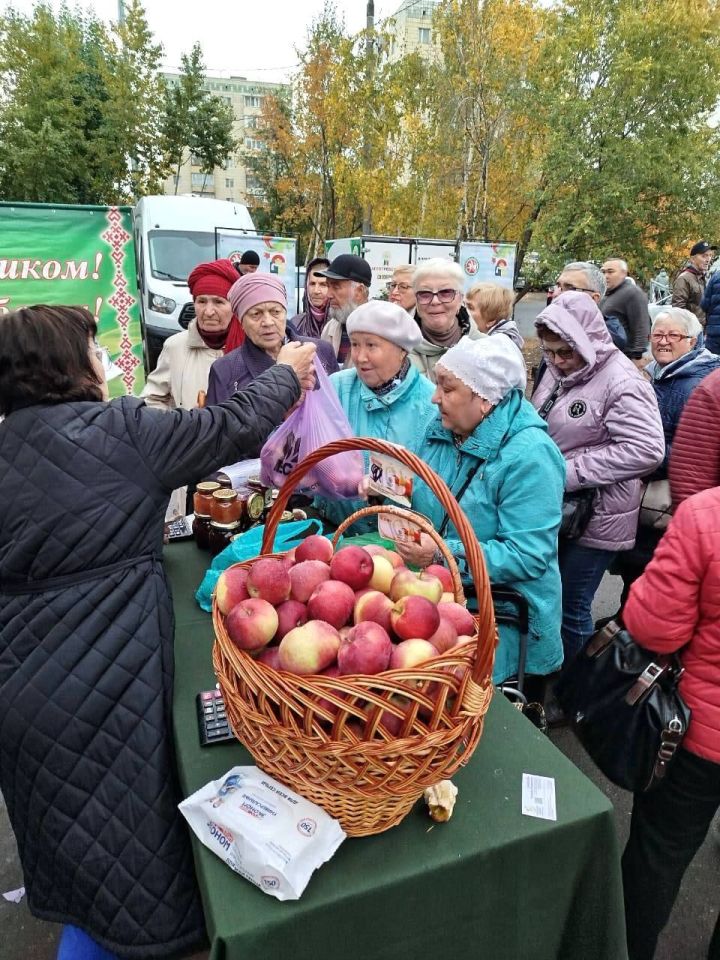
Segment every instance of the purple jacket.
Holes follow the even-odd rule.
[[[206,405],[215,405],[228,399],[236,392],[243,389],[263,372],[273,366],[275,361],[264,351],[256,346],[247,337],[241,346],[215,361],[210,368]],[[315,343],[317,348],[317,357],[329,375],[338,371],[337,361],[331,344],[312,338],[299,336],[288,323],[287,334],[289,340]]]
[[[629,549],[634,545],[641,494],[641,478],[652,472],[664,459],[664,434],[654,390],[635,366],[613,343],[602,315],[592,299],[583,293],[571,292],[559,296],[537,316],[536,326],[543,325],[578,351],[587,364],[565,378],[550,360],[532,397],[533,405],[539,410],[560,381],[559,394],[547,417],[549,432],[566,459],[566,491],[571,492],[582,488],[599,487],[593,515],[579,545],[615,551]]]

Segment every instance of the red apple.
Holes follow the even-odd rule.
[[[274,605],[278,605],[289,598],[291,585],[288,569],[285,563],[281,560],[269,558],[261,558],[252,564],[246,587],[251,597],[255,597],[265,600]]]
[[[279,660],[281,669],[300,675],[308,675],[320,673],[335,661],[341,639],[336,629],[326,622],[318,620],[310,620],[305,624],[292,630],[286,634],[279,646]]]
[[[227,615],[235,605],[250,596],[247,589],[247,583],[249,572],[246,568],[238,566],[231,566],[222,572],[217,582],[215,593],[219,610],[223,615]]]
[[[309,560],[319,560],[329,564],[333,556],[333,550],[332,543],[327,538],[320,535],[311,535],[303,540],[295,549],[295,562],[298,563]]]
[[[438,628],[433,635],[428,638],[429,642],[433,644],[439,653],[442,653],[456,645],[458,641],[458,635],[456,629],[451,621],[440,616],[440,622]]]
[[[277,670],[281,669],[279,661],[279,647],[275,646],[267,647],[256,657],[257,661],[262,662],[273,669]]]
[[[345,583],[333,580],[329,580],[319,584],[310,597],[307,606],[310,619],[325,621],[337,629],[347,624],[351,617],[355,602],[355,594],[351,587]]]
[[[318,706],[324,709],[334,717],[338,713],[339,707],[334,703],[322,696],[317,702]],[[336,663],[335,663],[321,671],[321,676],[337,677],[341,674]],[[346,699],[345,695],[334,691],[335,696],[342,700]]]
[[[369,582],[369,587],[385,594],[389,594],[392,582],[395,575],[395,569],[391,563],[386,557],[380,556],[373,556],[373,573]]]
[[[390,615],[394,603],[384,594],[378,591],[371,590],[364,593],[360,598],[356,599],[353,615],[353,620],[356,625],[364,621],[369,621],[378,624],[389,633],[392,629]]]
[[[276,609],[278,617],[278,628],[275,637],[276,641],[281,641],[286,634],[291,630],[306,623],[308,619],[307,609],[305,604],[291,598],[279,605]]]
[[[310,560],[297,563],[289,571],[291,586],[291,598],[306,604],[310,596],[320,583],[330,579],[330,568],[328,564],[317,560]]]
[[[441,618],[449,620],[453,625],[458,635],[474,635],[476,631],[475,621],[471,613],[466,608],[455,602],[441,603],[437,608]]]
[[[437,606],[425,597],[417,596],[403,596],[395,603],[391,611],[391,620],[392,628],[396,635],[403,640],[418,638],[428,640],[437,630],[440,623],[440,617]]]
[[[476,638],[472,636],[468,635],[459,635],[457,639],[456,646],[470,642],[476,642]]]
[[[424,573],[429,576],[434,576],[441,581],[443,587],[443,591],[450,592],[454,592],[454,586],[452,576],[449,570],[445,567],[439,564],[432,564],[425,568]]]
[[[278,614],[272,605],[265,600],[257,598],[252,598],[239,602],[226,617],[225,624],[229,637],[234,644],[241,649],[249,651],[258,650],[267,645],[275,634],[278,628]]]
[[[391,654],[390,669],[403,669],[407,670],[438,656],[438,652],[434,646],[426,640],[418,638],[411,638],[404,641],[394,646]]]
[[[405,564],[401,556],[396,552],[390,549],[386,549],[385,553],[388,559],[396,570],[405,568]]]
[[[375,675],[387,670],[392,650],[392,643],[388,634],[379,624],[370,622],[363,622],[352,628],[346,639],[340,643],[337,657],[339,670],[342,675],[355,674]]]
[[[389,733],[393,736],[398,736],[405,725],[406,719],[406,714],[409,702],[406,698],[396,694],[392,694],[389,698],[388,702],[398,709],[402,716],[399,716],[394,712],[388,709],[383,710],[379,722],[385,729]]]
[[[439,602],[440,604],[456,602],[455,599],[455,594],[451,592],[444,592],[441,597]]]
[[[362,589],[368,586],[374,571],[373,558],[363,548],[351,545],[343,548],[334,555],[330,563],[331,575],[333,579],[348,584],[354,591]]]
[[[387,552],[386,548],[383,547],[377,544],[367,544],[362,548],[372,556],[386,556]]]
[[[439,602],[443,592],[443,586],[439,579],[433,576],[428,576],[422,572],[418,574],[406,569],[397,571],[393,579],[390,591],[390,596],[394,601],[406,596],[419,596],[424,597],[435,604]]]

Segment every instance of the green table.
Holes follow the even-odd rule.
[[[482,739],[468,766],[453,778],[460,791],[454,817],[447,825],[431,823],[420,803],[398,827],[376,837],[345,840],[332,860],[313,876],[301,900],[280,903],[243,880],[199,842],[193,841],[197,872],[214,960],[413,960],[428,958],[503,960],[622,960],[626,957],[618,848],[611,805],[603,794],[501,696],[493,698]],[[186,796],[235,765],[253,762],[242,746],[233,742],[200,749],[195,716],[195,694],[215,684],[210,655],[213,637],[211,618],[196,606],[193,597],[207,561],[191,542],[169,545],[164,556],[174,595],[176,619],[174,728],[181,785]],[[521,815],[521,780],[524,772],[556,778],[557,823]]]

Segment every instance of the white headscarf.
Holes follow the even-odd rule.
[[[514,387],[524,391],[527,383],[527,375],[524,360],[518,348],[508,337],[501,335],[473,340],[466,336],[444,354],[438,363],[455,376],[479,396],[496,406]]]

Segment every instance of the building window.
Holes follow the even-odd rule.
[[[263,146],[263,142],[260,140],[248,137],[245,137],[245,148],[252,150],[260,150]]]
[[[247,107],[258,108],[262,106],[262,97],[254,95],[250,96],[246,95],[245,98],[245,106]]]
[[[257,129],[257,122],[258,118],[255,116],[245,117],[245,129]]]
[[[430,44],[430,28],[418,28],[418,39],[421,44]]]
[[[232,178],[225,178],[225,187],[228,188],[234,188],[234,179]]]
[[[201,190],[214,190],[214,175],[210,174],[197,173],[193,172],[191,175],[191,181],[192,187]]]
[[[191,164],[194,166],[199,166],[203,163],[202,162],[201,158],[195,154],[191,154]]]

